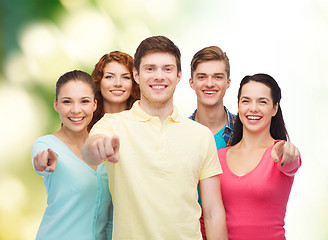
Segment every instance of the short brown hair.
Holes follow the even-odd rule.
[[[176,59],[177,69],[178,74],[181,70],[181,54],[179,49],[171,40],[164,36],[153,36],[145,39],[141,42],[136,50],[134,57],[134,66],[139,73],[140,62],[141,64],[141,58],[151,52],[157,52],[170,53],[175,56]]]
[[[229,79],[230,75],[230,66],[229,59],[226,54],[226,53],[222,51],[222,49],[216,46],[210,46],[202,49],[195,54],[192,59],[191,64],[191,78],[193,78],[194,71],[195,71],[198,65],[199,64],[203,62],[219,60],[219,61],[223,61],[225,64],[225,70]]]

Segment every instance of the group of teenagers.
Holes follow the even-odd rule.
[[[43,177],[47,195],[47,206],[35,239],[120,240],[199,240],[204,239],[257,240],[285,240],[284,220],[288,200],[295,174],[301,164],[299,149],[289,141],[280,105],[281,91],[276,81],[267,74],[257,74],[243,77],[238,92],[238,115],[231,114],[223,103],[224,94],[230,85],[230,64],[226,53],[216,46],[205,47],[192,57],[190,85],[197,95],[197,109],[189,118],[182,116],[172,102],[176,86],[181,79],[181,57],[179,48],[166,36],[153,36],[143,40],[137,48],[134,57],[117,50],[104,55],[95,66],[91,76],[84,71],[76,70],[65,73],[57,80],[54,107],[61,121],[61,128],[53,134],[40,137],[33,143],[31,153],[33,166],[37,173]]]

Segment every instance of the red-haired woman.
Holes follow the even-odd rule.
[[[89,131],[95,123],[106,113],[115,113],[130,109],[135,101],[140,98],[139,85],[134,81],[132,72],[133,68],[133,58],[128,54],[118,51],[113,51],[100,58],[93,71],[92,77],[96,85],[96,98],[98,105],[97,109],[89,126]]]

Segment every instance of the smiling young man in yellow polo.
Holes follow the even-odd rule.
[[[83,156],[88,163],[96,165],[101,163],[105,159],[114,208],[114,220],[113,239],[154,240],[201,240],[199,220],[201,209],[198,203],[197,186],[199,184],[206,230],[208,239],[227,239],[225,213],[221,198],[219,176],[222,171],[218,159],[214,139],[210,130],[194,121],[181,116],[173,104],[173,96],[176,86],[181,78],[181,72],[180,51],[171,40],[162,36],[155,36],[143,40],[136,50],[134,62],[134,79],[140,86],[141,96],[140,100],[134,104],[131,110],[116,114],[106,115],[94,126],[82,150]]]

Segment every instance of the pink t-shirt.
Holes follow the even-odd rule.
[[[265,152],[257,166],[252,171],[240,177],[232,172],[227,165],[226,156],[229,147],[218,150],[219,157],[223,172],[220,176],[221,188],[222,197],[226,212],[227,224],[229,240],[280,240],[285,239],[284,221],[287,203],[294,178],[294,175],[302,163],[300,158],[281,167],[272,160],[271,155],[272,145]]]

